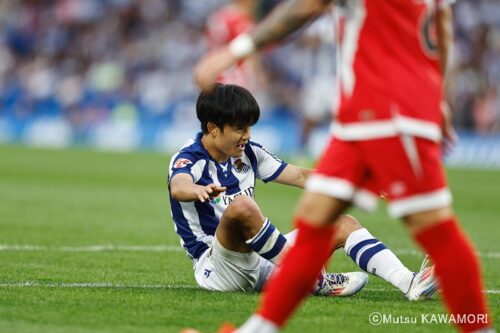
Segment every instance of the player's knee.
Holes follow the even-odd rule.
[[[335,236],[335,242],[338,247],[342,247],[351,233],[362,228],[363,227],[356,218],[347,214],[345,214],[340,217],[336,223],[337,229]]]
[[[254,200],[246,196],[241,195],[235,198],[231,203],[226,210],[224,214],[227,219],[238,221],[242,221],[242,222],[250,220],[255,220],[255,216],[256,217],[261,215],[260,210]]]

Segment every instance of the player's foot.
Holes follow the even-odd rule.
[[[224,323],[219,329],[217,332],[218,333],[233,333],[236,329],[236,327],[230,323]],[[200,331],[190,328],[186,328],[188,329],[184,329],[179,333],[201,333]]]
[[[350,296],[355,294],[361,290],[365,286],[368,281],[368,275],[363,272],[351,272],[347,273],[328,273],[324,274],[323,281],[320,281],[321,285],[314,293],[315,295],[324,296]]]
[[[419,272],[415,273],[410,285],[410,287],[408,291],[405,295],[408,300],[413,301],[427,299],[431,298],[434,295],[438,288],[437,282],[435,278],[434,265],[427,267],[429,261],[427,255],[423,261]]]

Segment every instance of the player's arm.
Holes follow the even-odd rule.
[[[436,14],[436,26],[438,41],[438,46],[441,72],[443,77],[444,85],[446,86],[448,62],[453,38],[452,19],[452,8],[447,4],[446,6],[438,6]],[[458,140],[458,137],[453,127],[452,120],[452,114],[445,97],[442,104],[442,111],[444,119],[443,130],[443,148],[445,155],[451,150]]]
[[[447,68],[448,64],[449,56],[453,38],[452,19],[452,10],[450,6],[444,6],[442,7],[438,7],[436,14],[436,25],[438,40],[438,45],[440,62],[441,70],[443,77],[446,77]]]
[[[219,194],[226,191],[226,187],[220,187],[214,184],[210,184],[205,186],[199,185],[194,183],[192,178],[190,174],[184,173],[181,173],[174,175],[170,181],[170,193],[175,200],[182,202],[187,202],[199,200],[199,201],[204,202],[210,198],[215,197]]]
[[[280,5],[267,17],[250,32],[249,35],[253,41],[256,51],[272,43],[279,41],[302,27],[312,19],[321,15],[331,2],[330,0],[293,0],[286,1]]]
[[[281,4],[249,33],[240,35],[231,42],[227,48],[223,48],[210,53],[205,57],[201,61],[196,67],[195,72],[195,80],[200,87],[204,90],[210,90],[215,82],[217,75],[228,68],[236,64],[238,60],[245,58],[273,42],[279,41],[290,34],[296,31],[312,19],[318,17],[328,8],[332,0],[289,0]]]
[[[299,167],[291,164],[288,164],[281,173],[274,181],[281,184],[299,187],[304,188],[306,180],[313,171],[312,169],[308,169]]]

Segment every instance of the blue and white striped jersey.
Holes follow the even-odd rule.
[[[274,180],[283,170],[287,164],[258,144],[250,141],[245,147],[242,157],[238,158],[231,158],[225,163],[219,163],[212,159],[207,151],[203,146],[201,142],[202,133],[198,133],[194,140],[190,140],[172,157],[169,167],[169,182],[175,174],[184,173],[191,175],[195,183],[204,186],[212,183],[227,188],[226,192],[222,193],[217,197],[203,203],[199,201],[189,202],[179,202],[170,196],[171,212],[175,226],[175,230],[181,239],[181,244],[187,251],[189,256],[194,259],[198,259],[212,243],[215,232],[224,211],[236,196],[246,195],[254,199],[255,182],[257,177],[265,182]]]

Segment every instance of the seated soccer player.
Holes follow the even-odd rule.
[[[212,92],[199,94],[196,109],[202,132],[193,140],[188,141],[171,159],[169,170],[169,185],[171,210],[176,232],[193,263],[196,282],[202,288],[220,291],[260,291],[287,248],[294,240],[294,231],[284,236],[263,214],[254,199],[256,178],[302,188],[311,170],[285,163],[258,143],[250,141],[250,128],[259,120],[260,110],[253,96],[245,89],[239,86],[218,84]],[[348,255],[364,270],[381,277],[398,288],[411,300],[432,296],[436,289],[432,267],[424,267],[417,273],[410,271],[385,245],[375,238],[351,215],[343,215],[337,225],[338,229],[332,242],[336,248],[343,247]],[[362,289],[368,280],[367,274],[360,272],[345,273],[322,273],[311,290],[317,295],[346,296],[353,295]]]

